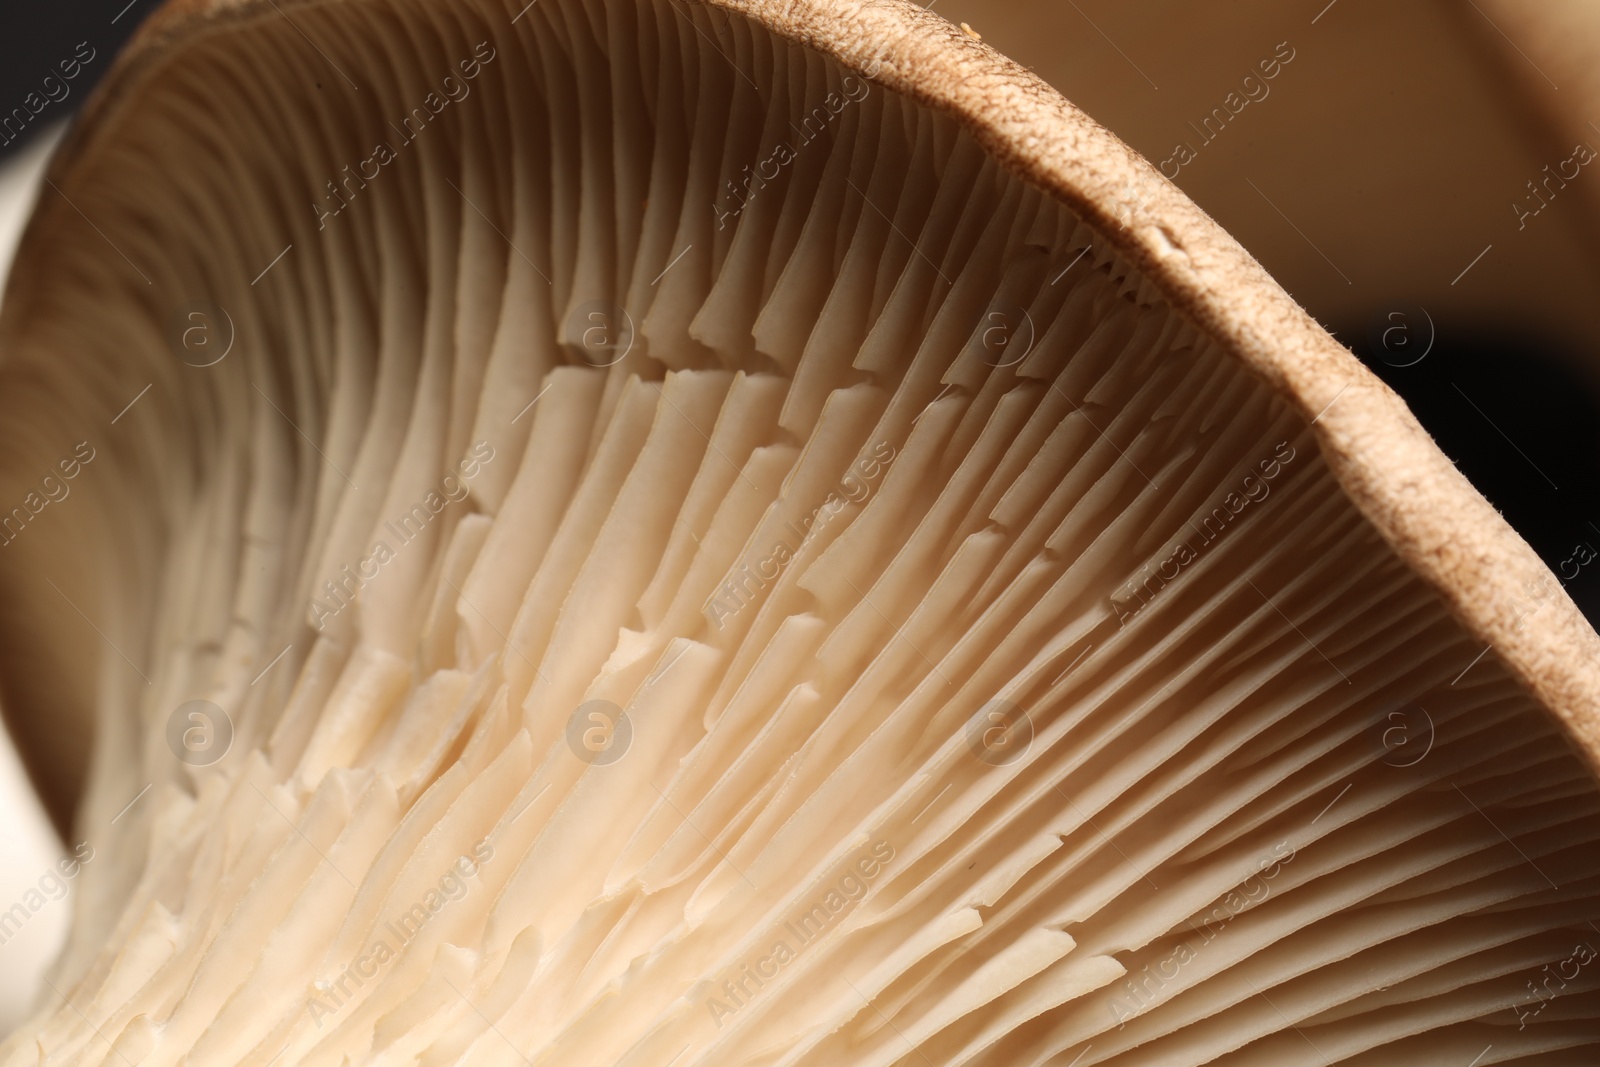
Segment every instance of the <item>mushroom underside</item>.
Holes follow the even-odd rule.
[[[13,311],[0,397],[0,584],[0,680],[13,728],[54,808],[86,845],[70,942],[34,1017],[1,1048],[10,1063],[371,1063],[1177,1065],[1590,1063],[1600,1042],[1600,855],[1595,782],[1556,727],[1359,514],[1326,466],[1309,426],[1064,205],[1000,167],[961,124],[739,14],[666,0],[345,3],[242,8],[151,61],[59,191],[74,211],[31,249],[29,304]]]

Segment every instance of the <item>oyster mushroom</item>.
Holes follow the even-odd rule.
[[[1176,189],[1050,89],[969,35],[908,3],[340,2],[168,6],[146,26],[57,157],[0,315],[0,499],[17,501],[0,558],[0,691],[32,772],[73,840],[87,842],[71,939],[33,1018],[2,1048],[6,1063],[1200,1064],[1581,1061],[1599,1040],[1596,638],[1538,560],[1445,460],[1402,406]]]

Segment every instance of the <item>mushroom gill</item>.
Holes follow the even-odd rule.
[[[1063,151],[1147,185],[1052,185],[1020,163],[1027,107],[1070,108],[987,49],[902,2],[704,5],[665,0],[341,0],[178,7],[157,16],[65,148],[12,280],[0,333],[0,683],[10,724],[70,840],[86,842],[70,941],[31,1020],[0,1049],[5,1064],[1181,1065],[1591,1063],[1600,1042],[1600,808],[1589,753],[1595,693],[1534,654],[1595,647],[1567,600],[1392,401],[1252,267],[1232,276],[1285,350],[1316,345],[1331,402],[1252,355],[1190,284],[1217,255],[1185,237],[1205,221],[1151,171],[1118,171],[1120,145],[1079,116]],[[1544,576],[1508,606],[1494,575],[1444,572],[1403,496],[1455,500],[1514,578]],[[989,94],[989,126],[957,106],[963,70]]]

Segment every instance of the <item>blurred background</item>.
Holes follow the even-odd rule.
[[[1592,621],[1600,620],[1600,187],[1600,73],[1600,5],[1590,0],[1052,0],[933,0],[932,9],[1029,67],[1158,166],[1257,257],[1290,293],[1406,400],[1449,457],[1535,548]],[[0,278],[39,186],[42,166],[62,128],[155,0],[99,0],[69,5],[33,1],[11,7],[0,51]],[[35,887],[63,849],[33,796],[7,738],[0,738],[0,916]],[[0,918],[0,1032],[19,1017],[65,930],[71,898],[50,902],[13,933]]]

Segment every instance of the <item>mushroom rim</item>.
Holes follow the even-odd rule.
[[[1440,595],[1454,619],[1498,656],[1522,688],[1552,715],[1595,774],[1600,777],[1600,638],[1542,560],[1448,459],[1402,401],[1300,306],[1237,241],[1150,163],[1032,72],[910,0],[681,0],[742,17],[958,122],[1008,171],[1070,207],[1191,321],[1312,425],[1320,453],[1355,506],[1408,567]],[[138,103],[141,87],[205,38],[246,28],[262,19],[356,0],[168,0],[141,25],[82,109],[48,165],[46,177],[69,195],[118,132],[117,113]],[[0,356],[27,336],[33,289],[48,279],[13,267],[0,311]],[[16,267],[41,256],[57,220],[73,213],[62,197],[45,197],[36,206],[16,251]],[[1519,611],[1522,597],[1539,598],[1538,611]]]

